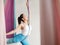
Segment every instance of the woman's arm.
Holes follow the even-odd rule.
[[[16,33],[19,29],[20,31],[20,27],[22,26],[18,26],[17,28],[7,33],[6,34],[6,35],[10,35]]]

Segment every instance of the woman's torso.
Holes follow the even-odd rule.
[[[26,36],[27,34],[28,36],[29,30],[29,26],[26,24],[25,23],[23,30],[21,30],[21,33]]]
[[[24,34],[22,35],[26,36],[30,34],[30,28],[28,24],[23,24],[24,28],[23,26],[23,29],[19,29],[18,33],[17,31],[16,34]]]

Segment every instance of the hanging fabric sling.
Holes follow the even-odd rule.
[[[5,5],[5,15],[6,27],[6,31],[7,33],[13,30],[14,28],[14,0],[6,0]],[[7,38],[11,38],[15,35],[10,35],[8,36],[7,37]]]
[[[6,45],[6,31],[5,24],[5,20],[4,9],[4,5],[3,0],[0,0],[0,45]]]

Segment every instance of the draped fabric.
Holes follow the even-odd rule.
[[[52,0],[41,0],[41,39],[42,39],[41,43],[42,41],[41,45],[55,45],[55,35],[54,24],[53,11],[53,5]]]
[[[55,33],[56,41],[55,39],[56,45],[60,45],[60,0],[53,0],[54,5],[53,3],[54,11],[54,19],[55,29]]]
[[[3,3],[4,5],[3,0],[0,0],[0,45],[6,45],[6,33],[5,24],[5,20],[4,11],[4,7]]]
[[[42,14],[42,17],[41,17],[42,19],[41,19],[42,20],[42,25],[43,27],[42,27],[42,38],[43,40],[42,40],[42,45],[60,45],[60,0],[51,0],[49,1],[49,0],[46,0],[44,1],[44,0],[42,0],[43,3],[42,5],[44,7],[42,8],[42,12],[43,14]],[[50,28],[50,25],[48,23],[52,23],[51,19],[53,20],[53,24],[52,25],[53,25],[53,27],[51,26],[52,28]],[[52,4],[52,6],[49,5],[50,2]],[[49,25],[49,27],[47,27],[47,24]],[[52,28],[55,28],[53,30],[51,30]],[[50,12],[52,12],[52,15],[51,14]],[[52,18],[49,17],[52,16]],[[50,36],[51,38],[48,37]],[[49,32],[47,32],[49,30]],[[47,22],[50,21],[50,22]],[[50,29],[47,28],[50,28]],[[47,2],[45,3],[45,2]],[[45,15],[45,14],[47,14]],[[48,33],[46,34],[46,33]],[[49,34],[51,34],[49,35]],[[51,39],[49,40],[49,39]],[[52,8],[52,9],[51,9]],[[52,11],[51,10],[52,10]],[[49,15],[50,15],[50,16]],[[46,18],[46,19],[45,19]],[[50,20],[49,20],[50,19]],[[46,24],[46,25],[45,24]],[[45,27],[44,27],[45,26]],[[45,29],[46,29],[46,30]],[[48,30],[47,30],[48,29]],[[51,31],[51,32],[50,32]],[[53,36],[54,36],[54,37]],[[53,37],[53,38],[52,38]],[[52,40],[51,40],[52,39]],[[49,43],[50,43],[50,44]]]
[[[9,32],[14,29],[14,0],[6,0],[5,3],[5,15],[6,27],[6,32]],[[13,37],[13,35],[8,35],[10,36],[6,36],[9,38]]]

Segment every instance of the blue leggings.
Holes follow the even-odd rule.
[[[20,42],[21,42],[22,45],[29,45],[29,42],[27,40],[27,36],[21,35],[23,34],[19,34],[15,36],[14,37],[9,39],[7,42],[7,44],[15,43]]]

